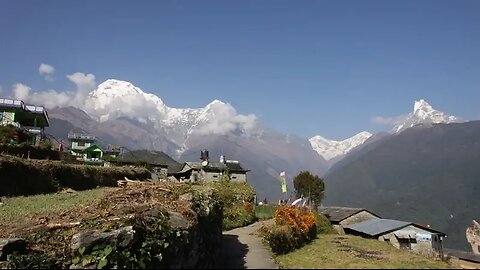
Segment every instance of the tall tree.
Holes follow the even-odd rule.
[[[316,175],[312,175],[309,171],[302,171],[296,176],[294,178],[293,182],[297,197],[303,196],[304,197],[309,197],[314,207],[316,208],[320,206],[321,202],[324,197],[325,185],[323,179]]]

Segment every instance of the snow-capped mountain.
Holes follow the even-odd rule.
[[[402,121],[396,124],[392,130],[393,133],[397,133],[414,126],[418,124],[429,123],[444,123],[463,122],[462,120],[454,116],[450,116],[440,111],[435,110],[431,105],[421,98],[419,101],[415,101],[414,105],[414,109],[412,113],[409,113],[407,117]]]
[[[286,135],[276,132],[257,120],[255,116],[239,114],[231,104],[216,100],[201,108],[169,108],[160,97],[148,93],[128,82],[117,80],[107,80],[89,92],[82,107],[64,107],[48,110],[52,125],[46,132],[69,145],[66,137],[69,131],[76,129],[96,136],[99,144],[103,146],[108,144],[122,146],[127,150],[146,149],[164,152],[180,162],[198,160],[202,149],[208,149],[212,160],[218,160],[221,154],[231,159],[240,160],[245,167],[251,170],[248,174],[249,181],[257,191],[257,196],[272,199],[282,195],[279,183],[278,176],[281,171],[287,171],[287,186],[293,186],[292,177],[304,169],[318,175],[323,175],[328,168],[327,162],[313,150],[308,140],[292,135]]]
[[[313,137],[309,139],[310,143],[315,151],[327,161],[331,160],[336,159],[347,154],[350,150],[359,145],[363,144],[366,140],[372,136],[370,132],[363,131],[349,138],[342,141],[330,140],[318,135]]]
[[[93,91],[89,93],[85,107],[88,114],[98,121],[103,122],[121,117],[125,117],[137,120],[142,123],[148,123],[152,125],[157,129],[165,132],[168,138],[179,145],[184,145],[191,134],[226,134],[233,131],[238,131],[246,133],[253,130],[256,124],[256,117],[253,115],[239,115],[231,105],[218,100],[214,100],[203,108],[173,108],[169,107],[157,96],[143,91],[129,82],[119,80],[109,79],[101,84]]]

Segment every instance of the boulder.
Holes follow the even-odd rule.
[[[473,253],[479,255],[480,255],[480,224],[474,220],[473,221],[473,225],[466,228],[466,237],[472,248]]]
[[[72,250],[76,250],[80,248],[84,248],[87,250],[92,247],[99,244],[108,244],[117,245],[123,247],[128,247],[134,244],[137,239],[137,233],[132,226],[128,226],[109,232],[103,232],[96,230],[88,231],[79,233],[73,236],[71,242],[70,246]]]

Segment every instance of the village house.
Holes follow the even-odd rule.
[[[431,255],[441,253],[443,249],[442,242],[446,235],[447,234],[410,222],[388,219],[375,218],[362,222],[344,226],[345,233],[360,236],[367,238],[378,239],[378,240],[388,242],[397,248],[410,250],[416,253]]]
[[[335,229],[336,229],[339,234],[345,234],[344,228],[345,226],[361,222],[372,219],[379,219],[380,217],[364,208],[335,207],[320,207],[319,210],[330,222]]]
[[[104,150],[104,155],[115,159],[116,158],[122,153],[122,149],[124,149],[120,146],[116,146],[108,145],[109,146],[105,149]]]
[[[81,133],[69,133],[68,138],[70,142],[70,150],[72,155],[76,157],[77,160],[83,161],[87,163],[103,163],[103,157],[104,151],[100,147],[95,144],[96,138],[92,135]]]
[[[40,141],[44,136],[44,128],[49,126],[49,119],[47,111],[42,106],[26,105],[23,101],[19,100],[4,98],[0,98],[0,126],[11,125],[25,130],[32,134],[32,138],[31,145],[38,145]]]
[[[237,182],[246,182],[247,180],[246,174],[249,170],[244,169],[241,165],[239,161],[233,160],[227,160],[223,154],[220,158],[220,162],[210,162],[207,149],[206,150],[201,151],[201,162],[186,162],[181,170],[172,174],[176,179],[182,182],[208,181],[229,180]]]

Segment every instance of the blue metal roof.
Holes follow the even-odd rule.
[[[345,229],[353,230],[358,232],[372,236],[376,236],[402,228],[412,224],[411,222],[407,222],[403,221],[387,219],[373,219],[362,222],[345,226]]]

